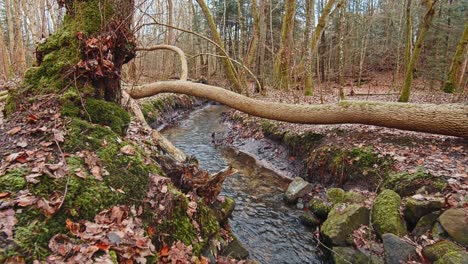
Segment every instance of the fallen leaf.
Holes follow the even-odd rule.
[[[129,145],[125,145],[127,146],[122,147],[120,150],[121,153],[132,156],[136,154],[136,151],[133,146]]]
[[[54,130],[54,139],[58,142],[64,142],[64,135],[63,131]]]
[[[30,174],[25,177],[26,181],[29,183],[36,184],[40,182],[38,179],[35,178],[42,176],[42,173],[33,173],[35,174]]]
[[[12,135],[13,135],[19,132],[20,130],[21,132],[21,127],[17,126],[19,127],[15,127],[8,131],[7,130],[7,134],[11,136]]]
[[[8,192],[0,192],[0,199],[8,197],[12,194]]]

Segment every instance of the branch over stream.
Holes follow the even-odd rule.
[[[251,115],[269,119],[294,123],[311,124],[338,124],[349,123],[370,125],[414,131],[468,138],[468,104],[446,104],[442,105],[360,101],[342,101],[336,104],[314,105],[298,105],[264,101],[250,98],[219,87],[186,81],[161,81],[134,87],[126,92],[135,99],[152,96],[161,93],[180,93],[204,98],[221,103],[233,108]]]

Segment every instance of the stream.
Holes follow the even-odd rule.
[[[201,168],[213,173],[218,171],[230,165],[236,168],[239,172],[227,178],[223,186],[222,195],[235,198],[236,207],[230,222],[233,232],[246,247],[250,254],[249,258],[265,264],[288,263],[328,263],[316,246],[317,242],[312,237],[312,230],[302,225],[299,220],[302,211],[293,206],[288,206],[283,201],[283,194],[289,182],[270,170],[258,165],[253,158],[245,155],[240,155],[230,148],[218,146],[212,143],[212,133],[221,134],[225,132],[226,126],[221,120],[221,113],[230,109],[220,105],[209,105],[195,111],[186,119],[179,122],[174,126],[163,130],[162,134],[168,138],[174,145],[182,150],[188,155],[195,155],[199,162]]]

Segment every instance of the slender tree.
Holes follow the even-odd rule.
[[[462,78],[464,72],[460,73],[460,67],[462,66],[463,62],[466,58],[467,54],[466,49],[467,51],[468,39],[468,20],[465,24],[463,33],[458,44],[449,69],[448,73],[447,78],[444,84],[443,91],[449,93],[453,93],[458,88],[457,86]]]
[[[210,10],[204,0],[197,0],[197,2],[201,8],[211,30],[212,38],[223,50],[225,46],[217,29],[216,24]],[[233,85],[236,92],[242,92],[242,88],[238,78],[238,75],[232,63],[229,58],[223,57],[222,59],[226,74],[228,78]]]
[[[289,90],[290,80],[290,65],[292,54],[293,36],[294,26],[294,22],[296,10],[296,0],[285,0],[285,10],[282,23],[281,35],[280,46],[277,57],[276,57],[274,66],[275,76],[279,88],[285,90]]]
[[[435,11],[434,7],[437,1],[438,0],[423,0],[423,4],[424,4],[426,8],[426,12],[420,24],[419,34],[410,60],[406,70],[404,83],[399,100],[399,102],[408,102],[410,97],[411,86],[413,79],[413,72],[420,54],[423,44],[424,38],[425,38],[430,27],[434,16]]]
[[[323,10],[318,21],[318,23],[311,39],[310,48],[312,54],[316,53],[317,45],[324,30],[326,26],[326,23],[334,5],[337,0],[329,0],[323,9]],[[312,57],[307,55],[306,60],[305,68],[307,73],[304,79],[304,87],[306,95],[313,95],[313,79],[312,75],[313,75]]]

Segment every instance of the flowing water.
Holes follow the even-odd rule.
[[[199,161],[200,167],[213,173],[231,165],[240,172],[227,178],[223,186],[222,195],[233,197],[236,201],[236,207],[230,222],[233,232],[247,248],[250,254],[250,258],[266,264],[287,263],[326,263],[316,247],[317,242],[312,239],[312,230],[308,229],[299,222],[301,211],[293,207],[285,205],[282,200],[284,191],[287,187],[288,182],[275,173],[256,164],[255,160],[247,156],[237,154],[234,150],[216,146],[212,142],[212,133],[221,134],[225,131],[225,125],[221,123],[221,113],[229,109],[219,105],[210,105],[194,112],[186,119],[180,122],[175,126],[167,129],[162,132],[167,138],[188,155],[195,155]]]

